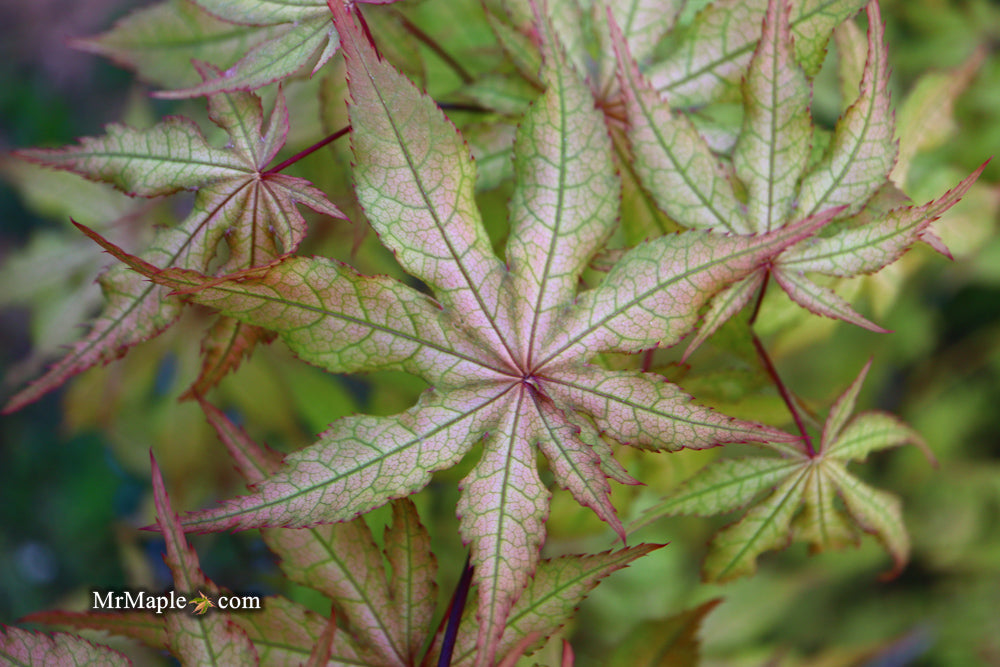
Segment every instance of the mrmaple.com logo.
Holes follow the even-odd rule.
[[[190,599],[173,591],[156,595],[143,591],[126,591],[122,592],[108,591],[103,593],[94,591],[92,610],[145,610],[161,614],[165,611],[180,610],[193,605],[192,613],[203,614],[211,607],[216,607],[221,610],[261,610],[260,597],[255,595],[222,595],[211,598],[199,590],[198,596]]]

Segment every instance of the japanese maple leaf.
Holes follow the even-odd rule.
[[[781,253],[772,262],[729,286],[715,298],[698,335],[692,340],[688,354],[748,302],[770,276],[794,302],[817,314],[850,322],[874,331],[886,331],[863,317],[835,292],[805,276],[808,271],[841,278],[872,273],[897,260],[907,248],[920,239],[947,253],[928,226],[961,198],[981,172],[982,167],[937,200],[921,206],[897,206],[881,213],[882,199],[876,194],[887,189],[898,149],[893,133],[883,28],[876,0],[868,2],[868,55],[857,98],[838,121],[828,149],[815,164],[809,165],[813,132],[810,110],[811,84],[795,60],[790,18],[793,12],[788,0],[770,0],[743,86],[744,125],[732,151],[732,167],[722,164],[686,115],[676,113],[640,73],[619,30],[612,24],[612,34],[619,57],[619,75],[628,117],[628,137],[635,156],[634,170],[661,209],[682,226],[747,234],[772,230],[833,207],[843,207],[831,233],[799,243]],[[747,193],[745,202],[738,198],[733,176]]]
[[[713,293],[750,273],[828,220],[835,210],[764,235],[738,237],[694,231],[652,240],[626,253],[598,287],[578,294],[582,271],[614,229],[620,187],[612,167],[610,140],[587,87],[568,65],[546,22],[541,22],[547,91],[524,118],[515,145],[517,182],[510,207],[511,227],[505,263],[495,256],[474,202],[475,169],[460,135],[431,100],[377,55],[341,2],[330,3],[348,67],[357,194],[371,222],[404,269],[434,290],[435,299],[387,277],[363,277],[344,264],[320,258],[287,258],[270,267],[224,279],[176,269],[160,269],[101,240],[105,248],[145,275],[227,315],[277,332],[300,357],[336,373],[398,368],[420,376],[433,385],[409,411],[391,417],[351,416],[334,423],[317,444],[286,457],[285,468],[254,485],[254,494],[187,517],[185,526],[196,531],[308,525],[346,520],[425,486],[433,471],[453,465],[479,443],[481,458],[462,484],[460,533],[471,543],[479,605],[478,665],[491,664],[507,617],[538,562],[550,496],[535,467],[538,451],[545,455],[556,481],[621,534],[622,527],[609,500],[608,477],[632,484],[602,436],[635,446],[666,451],[740,441],[791,441],[794,437],[773,428],[729,418],[694,404],[678,387],[651,373],[609,371],[587,362],[599,352],[633,352],[678,342],[696,322],[699,309]]]
[[[197,193],[191,214],[176,227],[160,229],[143,257],[156,264],[208,271],[223,240],[230,253],[220,270],[225,273],[265,264],[296,249],[307,230],[297,203],[334,217],[343,218],[343,214],[306,180],[266,170],[283,145],[288,129],[288,109],[280,92],[266,125],[259,97],[241,92],[213,94],[209,101],[209,118],[227,132],[231,144],[224,149],[211,146],[195,123],[176,116],[144,131],[117,124],[109,125],[105,137],[83,138],[77,147],[17,151],[18,156],[51,167],[68,170],[94,180],[109,182],[130,195],[152,197],[195,188]],[[100,278],[107,304],[87,335],[37,381],[11,399],[4,411],[16,410],[62,384],[73,375],[124,355],[131,346],[162,333],[178,316],[183,302],[168,295],[168,290],[141,280],[132,272],[117,266]],[[270,333],[224,317],[210,329],[203,344],[207,359],[191,393],[201,393],[237,364],[256,342],[269,339]],[[205,77],[216,71],[202,64]]]
[[[892,557],[895,565],[886,576],[896,576],[908,560],[909,542],[902,517],[902,505],[897,497],[869,486],[846,470],[851,461],[864,461],[869,453],[910,443],[919,446],[933,460],[919,434],[892,415],[881,411],[866,411],[852,417],[858,395],[870,367],[871,361],[832,407],[824,425],[818,450],[811,456],[801,446],[770,443],[765,446],[779,453],[781,457],[749,457],[724,460],[711,464],[683,484],[672,496],[645,512],[644,524],[661,516],[682,514],[704,516],[730,512],[746,506],[766,490],[771,490],[738,521],[721,531],[713,540],[703,569],[707,580],[726,580],[755,572],[757,556],[767,550],[784,548],[791,540],[807,541],[815,552],[841,547],[857,541],[857,527],[876,536]],[[838,507],[838,496],[844,507]]]
[[[132,661],[123,654],[108,647],[95,644],[76,636],[60,633],[50,636],[13,627],[2,626],[0,630],[0,658],[11,665],[36,665],[44,667],[55,667],[68,664],[83,666],[129,667]]]
[[[233,24],[251,27],[267,35],[230,68],[199,85],[175,91],[159,92],[156,96],[168,98],[192,97],[225,91],[252,90],[306,71],[314,75],[339,49],[339,37],[330,20],[330,14],[325,0],[254,0],[250,2],[242,0],[193,0],[196,4],[213,16]],[[355,0],[367,4],[389,4],[398,0]]]

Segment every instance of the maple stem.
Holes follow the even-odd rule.
[[[762,343],[752,327],[759,313],[765,292],[769,284],[770,270],[768,270],[762,283],[759,292],[749,323],[753,344],[766,371],[772,380],[792,416],[805,444],[808,456],[814,457],[816,453],[812,440],[802,419],[793,397],[782,380]]]
[[[349,125],[335,132],[309,147],[299,152],[275,166],[265,171],[264,174],[276,174],[295,163],[336,140],[348,133],[351,130]]]
[[[404,28],[417,39],[429,48],[460,77],[464,84],[468,84],[474,81],[474,77],[435,40],[404,16],[399,15],[400,20]]]
[[[437,667],[450,667],[457,637],[457,633],[468,595],[473,571],[470,554],[467,558],[463,572],[454,592],[448,611],[448,622],[442,642],[441,653],[440,651]]]

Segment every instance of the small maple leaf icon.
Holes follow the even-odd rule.
[[[203,592],[199,590],[199,597],[193,599],[187,604],[192,604],[196,605],[193,613],[200,614],[204,614],[209,607],[215,607],[215,605]]]

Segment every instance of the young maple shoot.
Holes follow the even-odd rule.
[[[457,98],[493,112],[462,135],[436,102],[375,47],[402,33],[431,41],[401,8],[369,12],[340,0],[196,0],[144,8],[84,45],[171,87],[161,98],[208,97],[209,119],[228,134],[227,148],[213,147],[192,120],[171,117],[145,131],[112,124],[106,134],[66,148],[18,151],[22,158],[112,184],[133,196],[151,197],[196,189],[193,212],[177,226],[158,231],[150,248],[134,256],[81,225],[81,229],[122,263],[101,278],[108,304],[83,341],[4,409],[18,409],[88,368],[111,360],[169,328],[186,302],[216,310],[219,318],[203,339],[204,365],[184,397],[196,399],[249,484],[250,494],[177,518],[154,460],[152,468],[158,522],[177,589],[214,598],[220,590],[202,574],[183,532],[258,529],[288,579],[330,597],[335,611],[328,618],[282,596],[268,597],[260,614],[172,615],[42,612],[25,620],[113,632],[138,639],[191,664],[353,664],[410,667],[445,656],[453,665],[509,664],[556,633],[599,580],[660,546],[638,545],[604,553],[542,558],[551,493],[538,471],[539,452],[556,482],[625,540],[627,531],[610,499],[610,482],[640,484],[615,458],[612,443],[665,452],[751,442],[776,456],[723,459],[701,470],[642,517],[724,513],[755,503],[741,520],[717,534],[704,566],[707,580],[725,580],[754,572],[758,555],[800,538],[819,551],[856,541],[859,529],[877,536],[900,571],[910,550],[898,499],[861,482],[846,466],[878,450],[923,441],[911,428],[882,411],[852,414],[869,365],[830,409],[817,447],[753,327],[765,292],[772,284],[813,313],[885,332],[809,273],[844,279],[879,271],[920,240],[948,253],[930,225],[969,191],[982,168],[927,205],[906,205],[890,178],[897,158],[882,21],[876,0],[712,2],[677,28],[683,3],[675,0],[490,0],[474,8],[510,65],[502,74],[464,66],[437,45],[432,49],[462,81]],[[391,416],[352,415],[333,422],[315,444],[283,457],[255,442],[205,397],[258,345],[278,337],[301,359],[332,373],[404,370],[431,385],[411,408]],[[326,69],[337,51],[344,57],[355,197],[379,240],[431,295],[387,276],[368,276],[333,258],[293,256],[307,232],[298,204],[334,218],[346,216],[311,182],[279,173],[296,157],[271,167],[287,138],[290,116],[282,86],[266,119],[256,88]],[[784,399],[800,433],[713,412],[657,372],[609,369],[604,353],[630,354],[673,346],[693,333],[684,360],[752,302],[749,331],[764,374]],[[436,626],[437,562],[411,496],[474,451],[481,452],[460,484],[459,532],[469,546],[475,594],[451,640]],[[820,152],[811,110],[812,85],[834,28],[865,8],[868,51],[857,92]],[[512,178],[504,256],[498,258],[476,202],[476,192]],[[104,648],[12,630],[0,639],[0,656],[50,650],[101,661]],[[727,96],[741,99],[741,126],[708,126],[692,110]],[[151,55],[161,44],[190,43],[198,79],[187,78]],[[390,502],[392,517],[380,549],[363,514]],[[649,237],[627,250],[608,251],[621,217],[629,236]],[[662,235],[630,214],[638,209],[675,233]],[[608,269],[594,287],[587,269],[600,260]],[[688,612],[694,628],[715,602]]]

